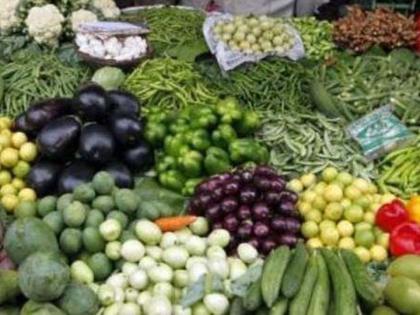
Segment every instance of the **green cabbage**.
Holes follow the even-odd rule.
[[[96,71],[93,76],[92,81],[98,84],[107,90],[113,90],[117,89],[122,85],[125,80],[125,76],[124,72],[120,69],[115,67],[103,67]]]

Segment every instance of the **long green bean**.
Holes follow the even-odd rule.
[[[0,101],[0,113],[12,117],[16,116],[27,109],[33,102],[43,99],[55,97],[71,97],[80,84],[87,80],[90,72],[88,68],[77,65],[70,66],[63,63],[55,55],[51,54],[31,53],[29,52],[7,64],[0,65],[0,75],[4,82],[4,97]]]

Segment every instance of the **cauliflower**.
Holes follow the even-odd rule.
[[[71,23],[71,27],[74,32],[76,32],[80,24],[87,22],[94,22],[98,20],[97,16],[92,12],[90,11],[81,9],[72,13],[70,19]]]
[[[35,7],[31,8],[27,17],[25,23],[28,29],[28,34],[33,37],[36,42],[40,44],[45,44],[49,46],[55,46],[58,44],[58,40],[62,33],[63,29],[62,25],[65,20],[63,16],[55,5],[49,4],[39,7]]]
[[[0,0],[0,33],[3,34],[7,34],[12,31],[14,30],[14,28],[18,27],[20,23],[20,20],[17,14],[17,9],[19,5],[20,1],[21,0]]]
[[[92,4],[94,8],[100,12],[103,16],[104,18],[111,19],[116,18],[120,15],[120,11],[119,9],[113,0],[93,0]]]

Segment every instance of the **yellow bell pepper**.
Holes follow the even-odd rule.
[[[406,208],[409,214],[410,219],[418,223],[420,223],[420,195],[416,195],[418,196],[413,196],[408,203],[407,202]]]

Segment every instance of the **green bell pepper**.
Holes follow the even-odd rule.
[[[202,108],[196,109],[191,115],[191,127],[194,129],[208,129],[216,125],[217,123],[217,117],[214,111],[211,107],[204,107]]]
[[[203,157],[200,152],[193,150],[189,150],[185,152],[178,158],[178,166],[179,164],[181,170],[187,177],[192,178],[198,177],[203,174],[202,173],[202,167]]]
[[[261,126],[261,122],[260,117],[257,112],[248,110],[244,112],[243,111],[243,115],[242,119],[235,124],[235,128],[240,135],[243,136],[248,136],[252,134],[258,130]]]
[[[169,127],[170,132],[175,135],[181,133],[183,133],[189,130],[190,128],[188,120],[184,118],[177,118]]]
[[[216,109],[217,113],[221,116],[221,122],[223,123],[230,124],[236,121],[238,121],[242,119],[242,110],[240,106],[240,105],[236,99],[232,97],[229,97],[221,101],[216,105]]]
[[[180,157],[181,153],[185,152],[189,150],[185,136],[182,134],[177,134],[174,136],[168,136],[165,138],[164,145],[164,149],[165,153],[171,156],[176,157]]]
[[[232,161],[238,164],[248,162],[254,162],[258,164],[264,164],[268,162],[269,157],[269,153],[267,148],[252,139],[246,138],[236,140],[230,144],[229,149],[230,157]]]
[[[203,178],[194,178],[186,181],[184,188],[182,190],[182,194],[185,196],[191,196],[194,194],[196,186],[202,182],[203,180]]]
[[[212,138],[213,144],[219,147],[226,148],[228,148],[229,144],[238,138],[236,132],[231,125],[227,124],[220,124],[212,133]]]
[[[156,122],[148,122],[146,125],[144,136],[147,141],[155,147],[156,147],[160,146],[163,142],[168,131],[166,126],[162,123]]]
[[[156,165],[156,170],[159,174],[167,171],[172,169],[176,169],[177,165],[176,159],[174,157],[170,156],[164,156],[163,158],[159,159],[157,164]]]
[[[189,138],[189,142],[193,148],[199,151],[204,151],[206,150],[211,146],[209,133],[204,129],[197,129],[199,130],[192,131]]]
[[[206,156],[204,160],[204,166],[206,171],[208,175],[212,175],[225,172],[231,169],[232,167],[229,157],[228,153],[222,149],[217,147],[211,147],[206,151]]]
[[[184,176],[180,171],[174,170],[170,170],[159,174],[159,180],[162,185],[167,188],[178,192],[181,192],[185,184],[186,180]]]

